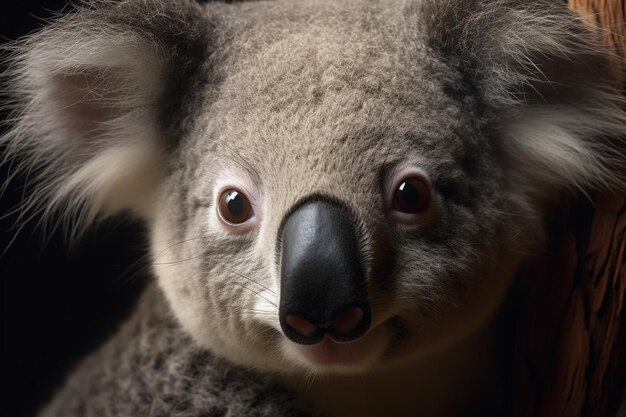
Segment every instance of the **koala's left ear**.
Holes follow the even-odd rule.
[[[85,3],[68,15],[57,19],[42,30],[8,46],[4,61],[8,68],[2,76],[9,108],[13,111],[10,130],[0,139],[10,158],[16,158],[27,171],[37,173],[36,190],[29,207],[44,215],[55,209],[61,209],[63,215],[78,215],[79,223],[87,224],[98,216],[123,209],[132,209],[144,215],[148,215],[151,195],[158,181],[165,151],[187,126],[185,116],[190,113],[189,106],[201,99],[191,96],[200,93],[207,76],[203,71],[210,52],[214,29],[213,22],[195,2],[184,0],[129,0]]]
[[[595,31],[585,26],[582,19],[560,2],[549,0],[486,0],[476,1],[454,0],[427,0],[425,4],[431,47],[465,76],[457,85],[458,91],[464,88],[480,95],[485,106],[499,127],[503,152],[511,157],[513,180],[532,193],[538,192],[540,197],[554,195],[553,191],[559,187],[605,186],[626,189],[626,124],[625,99],[617,89],[609,53],[601,44]]]

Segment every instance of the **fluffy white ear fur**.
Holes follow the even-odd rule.
[[[559,188],[578,188],[584,191],[593,188],[602,188],[606,190],[626,190],[626,114],[619,106],[619,96],[597,92],[589,94],[588,101],[585,106],[561,104],[554,106],[544,104],[537,104],[524,109],[516,120],[506,125],[503,133],[511,145],[511,153],[514,159],[516,182],[528,188],[528,192],[543,200],[550,199]]]
[[[162,89],[163,70],[157,47],[137,34],[102,25],[76,25],[66,17],[48,28],[9,46],[6,61],[8,68],[3,75],[11,113],[11,128],[0,140],[6,151],[6,158],[17,166],[17,171],[28,172],[36,184],[33,194],[21,209],[31,217],[38,216],[45,220],[54,211],[56,217],[71,217],[76,228],[85,227],[99,216],[129,208],[141,215],[149,215],[151,194],[158,180],[160,154],[156,101]]]
[[[494,110],[494,120],[487,121],[496,128],[501,139],[502,153],[511,159],[509,175],[514,186],[530,197],[532,205],[541,207],[563,187],[572,188],[604,187],[626,190],[626,100],[615,87],[609,63],[610,56],[599,40],[600,29],[589,29],[580,17],[559,2],[548,0],[485,0],[477,1],[455,0],[424,1],[424,17],[430,37],[429,42],[446,60],[466,74],[476,96],[482,96],[484,106]]]
[[[485,32],[475,36],[485,47],[475,46],[473,49],[487,80],[482,84],[488,101],[513,110],[502,124],[502,134],[513,158],[517,183],[542,200],[553,197],[558,189],[565,187],[587,190],[591,187],[626,191],[626,99],[615,86],[608,50],[602,46],[598,36],[600,29],[593,30],[585,26],[582,19],[573,12],[548,2],[533,5],[530,1],[527,6],[514,9],[500,8],[496,13],[503,13],[502,18],[494,18],[487,9],[485,19],[493,19],[491,26],[479,25],[472,30]]]

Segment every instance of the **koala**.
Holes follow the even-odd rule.
[[[31,173],[36,189],[23,205],[30,216],[69,224],[74,235],[100,219],[125,210],[140,218],[148,227],[153,279],[132,316],[111,339],[74,370],[41,417],[102,416],[414,416],[503,415],[507,407],[498,317],[521,264],[542,247],[545,219],[560,193],[578,189],[626,189],[624,99],[615,87],[608,59],[595,34],[561,2],[546,0],[290,0],[198,3],[186,0],[95,0],[80,2],[74,10],[52,20],[45,28],[10,45],[4,55],[4,105],[13,109],[13,127],[1,138],[10,160]]]

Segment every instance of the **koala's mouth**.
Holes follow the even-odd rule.
[[[292,344],[295,349],[307,362],[316,367],[359,367],[372,362],[380,355],[387,345],[387,332],[385,326],[380,325],[373,328],[363,336],[356,340],[349,342],[337,342],[327,335],[318,343],[310,345],[306,345]]]

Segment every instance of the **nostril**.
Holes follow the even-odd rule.
[[[352,307],[344,310],[335,316],[329,334],[334,341],[339,342],[350,342],[358,339],[366,333],[370,326],[371,322],[371,314],[368,302],[366,302],[360,304],[359,307]]]
[[[336,342],[350,342],[358,339],[366,333],[370,326],[371,316],[369,304],[366,302],[353,307],[343,309],[337,314],[330,315],[333,319],[329,319],[328,315],[323,314],[318,314],[317,320],[305,319],[302,315],[288,314],[281,318],[281,326],[284,334],[292,341],[299,344],[310,345],[321,342],[325,335],[327,335]]]
[[[345,335],[353,331],[361,322],[363,318],[364,314],[362,309],[357,307],[353,307],[346,310],[342,312],[333,320],[332,325],[334,329],[336,335]]]
[[[311,337],[316,331],[316,326],[311,323],[307,320],[303,318],[293,315],[287,315],[285,319],[286,323],[294,330],[306,337]]]

